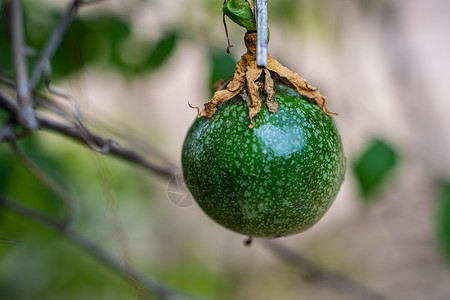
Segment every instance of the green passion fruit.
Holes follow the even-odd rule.
[[[248,109],[240,95],[224,103],[211,118],[197,117],[187,134],[182,151],[182,165],[185,182],[193,197],[206,214],[218,223],[231,230],[252,237],[272,238],[299,233],[311,227],[324,215],[334,200],[344,179],[345,171],[345,160],[341,138],[333,119],[319,107],[292,90],[284,87],[277,87],[275,98],[279,105],[277,113],[271,113],[265,105],[254,119],[254,128],[249,128]]]

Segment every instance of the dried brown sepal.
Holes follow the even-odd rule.
[[[323,109],[324,112],[330,115],[337,115],[336,113],[330,112],[327,109],[326,103],[327,101],[326,97],[320,94],[317,88],[310,85],[302,78],[299,75],[285,67],[280,63],[276,59],[275,61],[269,53],[268,58],[268,69],[277,75],[276,77],[277,81],[278,81],[285,85],[295,89],[299,94],[305,96],[311,100],[316,104]]]
[[[251,123],[248,127],[252,128],[254,127],[253,118],[260,112],[261,108],[261,101],[259,93],[259,86],[257,82],[256,82],[260,77],[263,71],[256,67],[256,61],[255,64],[255,68],[251,67],[252,63],[250,64],[246,74],[247,84],[249,95],[247,104],[249,111],[249,118]]]
[[[199,116],[208,118],[212,117],[216,110],[225,102],[230,99],[234,97],[245,87],[246,65],[244,61],[240,60],[236,66],[234,73],[233,78],[228,84],[225,90],[222,90],[215,92],[213,97],[210,101],[205,104],[205,108]]]
[[[268,55],[268,68],[263,68],[256,66],[256,48],[257,34],[254,32],[246,32],[244,41],[248,51],[241,58],[235,68],[232,79],[226,82],[226,89],[216,91],[212,99],[205,104],[205,108],[199,115],[199,117],[212,117],[217,109],[225,102],[240,94],[245,96],[247,104],[249,110],[250,128],[254,128],[253,118],[260,112],[261,108],[260,90],[263,90],[267,96],[265,102],[270,112],[275,113],[278,109],[278,104],[275,99],[275,91],[274,82],[279,82],[294,89],[301,95],[306,97],[323,109],[324,112],[330,115],[337,115],[328,111],[326,105],[326,98],[320,94],[317,88],[311,86],[302,78],[297,73],[293,72]]]
[[[221,90],[227,87],[227,86],[232,79],[232,77],[231,77],[226,80],[221,79],[215,83],[214,82],[213,88],[214,92]]]
[[[265,100],[265,104],[266,104],[270,112],[273,113],[277,112],[279,106],[275,99],[275,95],[274,82],[268,69],[264,69],[265,75],[265,83],[264,90],[266,91],[267,95]]]

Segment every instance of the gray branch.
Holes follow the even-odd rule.
[[[38,125],[32,105],[32,96],[28,82],[26,57],[23,18],[22,0],[11,0],[11,6],[12,24],[11,29],[12,43],[12,47],[16,85],[17,100],[20,108],[18,115],[19,122],[28,129],[31,130],[37,129]]]
[[[303,278],[326,286],[344,294],[349,295],[354,299],[363,300],[388,300],[384,296],[374,291],[365,285],[339,273],[332,272],[327,270],[324,270],[308,259],[300,254],[284,246],[278,242],[269,241],[263,241],[263,245],[283,261],[293,267],[298,269]]]
[[[38,115],[37,118],[42,129],[46,129],[58,133],[82,143],[90,147],[95,146],[100,149],[104,149],[103,153],[106,154],[111,155],[140,166],[156,174],[165,179],[171,179],[179,175],[179,171],[165,166],[162,166],[150,161],[131,149],[125,148],[113,143],[111,139],[105,138],[95,134],[90,131],[85,127],[77,123],[72,123],[72,125],[67,125],[57,121]],[[9,100],[0,92],[0,106],[10,113],[14,116],[18,114],[19,109],[15,103]]]

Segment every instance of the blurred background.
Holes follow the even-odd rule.
[[[306,256],[322,268],[353,278],[390,299],[450,299],[450,102],[447,92],[450,76],[450,2],[446,0],[269,0],[270,54],[327,95],[330,110],[340,114],[335,118],[343,138],[348,164],[346,179],[335,202],[322,220],[307,232],[276,241]],[[222,0],[106,0],[81,7],[52,60],[52,84],[62,88],[72,96],[92,131],[138,151],[152,161],[169,162],[179,168],[183,137],[197,113],[187,105],[201,106],[211,97],[213,84],[232,75],[234,65],[244,52],[243,29],[228,20],[229,34],[233,47],[229,56],[222,20]],[[243,245],[244,236],[229,231],[214,223],[189,199],[182,205],[168,197],[169,181],[126,161],[96,154],[88,148],[61,135],[43,130],[30,135],[18,143],[23,152],[37,167],[74,197],[74,228],[146,274],[192,294],[218,299],[354,299],[347,295],[301,277],[292,266],[281,261],[257,240],[250,248]],[[137,297],[128,283],[55,232],[0,207],[0,239],[0,299],[132,299]],[[56,217],[64,215],[66,208],[55,193],[29,172],[15,150],[5,143],[0,144],[0,193]],[[26,45],[41,51],[70,1],[25,0]],[[13,76],[10,30],[9,1],[0,1],[0,69],[3,77]],[[2,124],[8,119],[3,109],[0,114]],[[31,70],[36,61],[31,56],[28,61]],[[0,89],[7,92],[8,86],[2,81]]]

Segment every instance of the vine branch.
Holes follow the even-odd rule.
[[[177,170],[163,166],[161,166],[148,160],[133,150],[119,146],[117,143],[113,143],[111,139],[105,138],[95,134],[85,127],[75,123],[69,125],[47,118],[43,116],[37,115],[37,119],[42,129],[46,129],[63,135],[86,145],[92,148],[92,144],[98,148],[103,149],[103,153],[111,155],[140,166],[156,174],[165,179],[170,179],[178,175]],[[17,105],[0,92],[0,106],[10,113],[14,116],[17,116],[19,109]]]
[[[301,276],[307,280],[319,283],[340,292],[350,296],[354,299],[365,300],[388,300],[384,296],[374,291],[365,285],[350,278],[342,274],[323,269],[299,253],[292,250],[286,247],[281,244],[265,240],[262,244],[269,250],[287,264],[294,267],[300,271]]]
[[[32,105],[32,95],[30,92],[30,87],[28,83],[27,68],[25,46],[22,1],[20,0],[12,0],[11,5],[12,24],[11,29],[12,43],[12,47],[16,85],[17,100],[19,104],[20,109],[18,112],[18,118],[21,124],[25,126],[27,129],[32,130],[37,129],[38,125]]]

